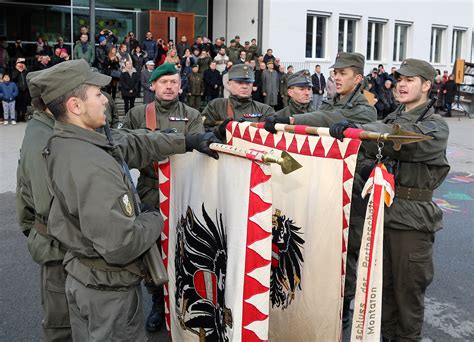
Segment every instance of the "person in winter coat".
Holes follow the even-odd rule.
[[[16,111],[16,115],[17,121],[22,121],[25,117],[27,112],[27,108],[30,104],[31,100],[27,84],[26,78],[28,71],[26,67],[24,58],[20,58],[16,60],[15,68],[12,72],[11,80],[15,83],[18,89],[18,95],[15,102]]]
[[[142,71],[141,76],[141,85],[143,89],[143,103],[146,104],[153,102],[155,97],[154,89],[153,85],[149,82],[151,75],[155,67],[154,60],[150,60],[146,62],[146,64],[145,69]]]
[[[264,103],[272,107],[276,106],[278,103],[279,79],[278,72],[274,70],[274,63],[272,59],[267,62],[267,70],[262,72],[262,94],[264,98]]]
[[[445,116],[447,117],[451,117],[452,115],[452,103],[454,102],[457,88],[456,84],[454,80],[454,74],[450,74],[449,76],[449,80],[444,84],[444,91],[443,89],[445,103],[447,112]]]
[[[11,82],[9,74],[5,73],[3,76],[3,81],[0,85],[0,98],[2,102],[4,119],[4,125],[8,125],[8,120],[11,120],[12,125],[16,124],[15,99],[18,94],[18,89],[15,83]]]
[[[137,91],[140,80],[136,71],[131,61],[125,61],[125,67],[121,74],[120,79],[121,94],[124,101],[124,108],[126,114],[130,108],[134,108],[135,99],[137,96]]]
[[[139,81],[141,79],[141,73],[147,60],[148,60],[146,51],[142,51],[140,45],[137,45],[132,52],[131,56],[133,65],[137,73]],[[141,89],[140,82],[139,82],[137,88],[137,97],[140,97],[140,87]]]
[[[442,81],[442,77],[441,75],[437,75],[434,82],[432,91],[432,95],[436,96],[437,100],[434,105],[435,113],[435,114],[439,113],[439,111],[443,109],[444,97],[443,91],[444,89],[444,85]]]
[[[79,59],[81,58],[87,61],[90,66],[92,66],[95,60],[95,55],[94,46],[88,42],[88,35],[84,34],[82,34],[79,41],[75,44],[73,55],[74,55],[74,59]]]
[[[103,67],[103,73],[112,77],[111,83],[107,87],[107,91],[112,97],[115,101],[117,89],[117,85],[121,75],[120,69],[119,58],[117,55],[117,50],[114,46],[109,52],[104,62]]]
[[[387,79],[384,84],[383,89],[382,87],[379,91],[378,101],[375,105],[378,115],[379,119],[383,119],[397,108],[393,92],[392,83],[391,79]]]
[[[209,69],[204,72],[203,76],[205,87],[205,93],[207,101],[209,102],[219,96],[219,87],[222,86],[222,77],[219,72],[216,68],[216,64],[213,60],[209,67]]]

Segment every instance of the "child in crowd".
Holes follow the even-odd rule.
[[[6,73],[2,77],[3,82],[0,85],[0,99],[2,100],[4,120],[4,125],[8,125],[8,120],[11,120],[12,125],[16,124],[15,99],[18,95],[18,89],[15,83],[10,81],[10,75]]]

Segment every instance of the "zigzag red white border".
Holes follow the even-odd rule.
[[[168,270],[168,255],[169,243],[168,239],[169,233],[169,225],[170,205],[169,196],[170,198],[171,171],[169,159],[167,159],[159,163],[159,177],[158,175],[160,194],[160,210],[164,221],[164,225],[161,237],[162,257],[165,268]],[[170,319],[169,291],[167,282],[164,286],[165,314],[166,327],[169,333],[171,328]]]
[[[271,172],[270,167],[254,161],[252,164],[250,182],[246,250],[245,255],[244,282],[242,316],[242,341],[268,341],[269,309],[270,265],[271,259],[271,235],[272,231],[271,216],[272,204],[271,195],[271,182],[270,184]]]
[[[232,146],[234,138],[239,138],[260,145],[302,155],[343,160],[342,196],[343,218],[342,227],[342,249],[341,272],[341,299],[344,294],[344,289],[346,269],[347,247],[351,200],[353,177],[350,168],[355,169],[355,165],[357,161],[357,154],[362,141],[355,139],[344,139],[343,143],[335,139],[327,137],[323,138],[316,136],[311,136],[318,142],[311,144],[308,135],[283,132],[279,134],[271,134],[264,130],[252,127],[247,123],[230,122],[227,126],[227,143]],[[299,132],[304,132],[305,126],[300,126]],[[342,304],[340,310],[340,318],[342,319]],[[301,136],[305,136],[303,143]],[[274,140],[279,136],[280,140]],[[342,328],[342,320],[341,321],[341,330]]]

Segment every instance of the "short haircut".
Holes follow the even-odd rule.
[[[43,100],[40,96],[36,96],[38,97],[34,97],[31,99],[31,103],[34,108],[35,109],[40,111],[44,111],[48,108],[47,107]]]
[[[322,67],[318,64],[314,66],[316,67],[314,68]]]
[[[364,76],[364,70],[358,67],[352,66],[348,67],[353,70],[353,71],[356,75],[359,74],[363,76]]]
[[[84,101],[87,100],[87,91],[90,85],[86,84],[82,84],[77,87],[63,95],[57,98],[48,104],[47,103],[47,107],[51,112],[57,121],[65,121],[67,111],[66,104],[67,100],[72,97],[77,97]]]

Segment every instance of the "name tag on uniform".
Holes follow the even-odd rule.
[[[248,114],[243,114],[243,117],[246,118],[259,118],[263,115],[260,113],[246,113]]]
[[[170,116],[169,119],[169,121],[184,121],[186,122],[190,120],[186,117],[178,117]]]

